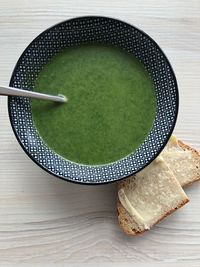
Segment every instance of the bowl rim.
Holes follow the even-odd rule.
[[[67,19],[59,22],[49,27],[38,34],[25,48],[19,57],[13,69],[9,83],[9,86],[12,86],[14,78],[14,75],[19,64],[21,59],[31,46],[36,41],[45,33],[51,29],[60,25],[61,24],[75,20],[80,19],[87,19],[94,18],[107,19],[120,22],[124,24],[132,27],[142,34],[146,36],[156,47],[162,54],[168,65],[171,73],[173,77],[174,85],[176,92],[176,103],[175,101],[176,106],[173,123],[171,127],[165,140],[160,148],[150,160],[146,163],[139,169],[133,173],[113,180],[107,181],[90,182],[86,181],[74,180],[61,176],[53,172],[35,160],[35,158],[27,151],[25,147],[22,143],[19,136],[16,131],[12,119],[12,115],[10,105],[11,100],[12,96],[8,96],[8,111],[9,119],[12,129],[17,140],[20,145],[28,157],[37,165],[48,173],[56,177],[65,181],[77,184],[86,185],[103,185],[112,183],[120,181],[134,175],[145,168],[159,155],[166,145],[173,131],[177,121],[179,108],[179,93],[177,80],[174,71],[170,62],[168,58],[164,52],[155,40],[145,32],[136,26],[117,18],[113,17],[98,15],[87,15],[83,16],[78,16]],[[104,164],[105,167],[112,163],[107,163],[109,164]],[[88,166],[95,166],[93,165],[85,165]],[[54,151],[55,154],[59,155]],[[82,163],[78,165],[83,165]]]

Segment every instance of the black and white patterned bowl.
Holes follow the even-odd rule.
[[[170,64],[166,57],[155,41],[150,38],[147,34],[136,28],[126,23],[112,18],[92,16],[93,17],[80,17],[65,21],[54,26],[41,33],[25,50],[19,59],[13,72],[10,82],[10,86],[30,90],[34,89],[34,84],[38,74],[44,65],[56,54],[64,48],[74,46],[83,43],[108,43],[119,47],[133,54],[143,63],[150,74],[155,84],[157,103],[157,111],[153,126],[150,133],[138,149],[125,158],[111,164],[96,166],[81,165],[67,160],[50,150],[40,137],[35,127],[32,119],[31,104],[31,100],[27,98],[17,97],[8,97],[8,107],[11,124],[17,139],[28,156],[41,167],[48,172],[62,179],[69,181],[88,184],[101,184],[115,181],[131,175],[139,171],[150,163],[161,151],[170,137],[176,122],[178,110],[178,91],[176,79],[174,73]]]

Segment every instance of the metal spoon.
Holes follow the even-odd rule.
[[[58,102],[62,102],[63,103],[67,101],[67,98],[63,95],[51,95],[40,93],[33,91],[24,90],[16,88],[4,86],[0,86],[0,95],[4,95],[9,96],[9,95],[13,96],[17,96],[28,97],[39,99],[50,100]]]

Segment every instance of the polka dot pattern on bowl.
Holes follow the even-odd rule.
[[[93,184],[105,183],[115,181],[131,175],[142,169],[154,159],[166,143],[174,127],[176,121],[178,109],[178,92],[176,80],[172,69],[166,57],[158,46],[148,35],[136,28],[119,20],[103,17],[81,17],[66,21],[52,27],[41,34],[29,45],[20,58],[14,70],[10,83],[11,86],[28,90],[33,90],[35,81],[39,72],[46,63],[55,55],[65,48],[85,43],[108,43],[119,47],[133,54],[143,63],[150,74],[155,84],[157,103],[157,114],[153,126],[149,135],[140,147],[130,155],[116,162],[107,165],[95,166],[80,165],[63,158],[47,147],[40,137],[35,127],[32,119],[31,102],[28,98],[18,97],[9,97],[8,104],[10,120],[17,139],[25,151],[38,165],[54,175],[66,180],[80,183]]]

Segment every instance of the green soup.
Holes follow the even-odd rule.
[[[36,91],[52,94],[62,94],[67,96],[68,102],[64,104],[41,100],[32,100],[32,106],[33,118],[36,126],[41,136],[46,144],[57,153],[65,158],[78,163],[95,165],[100,164],[110,163],[125,157],[139,147],[151,129],[156,110],[156,102],[154,85],[149,75],[142,64],[134,57],[120,49],[114,47],[101,45],[85,45],[67,49],[55,56],[43,69],[39,74],[35,87]]]

